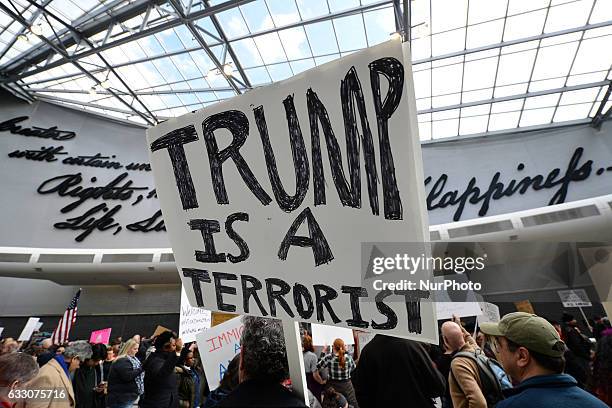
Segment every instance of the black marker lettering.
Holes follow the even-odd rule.
[[[236,306],[231,304],[224,303],[223,298],[223,293],[234,295],[236,295],[237,291],[236,288],[228,286],[222,284],[221,280],[237,280],[237,276],[234,274],[218,272],[212,272],[215,288],[217,307],[220,310],[226,312],[236,312]]]
[[[235,263],[241,262],[245,260],[249,257],[250,252],[248,246],[246,242],[233,228],[233,223],[236,221],[242,221],[249,222],[249,217],[247,213],[240,212],[231,214],[227,218],[225,224],[225,229],[227,234],[229,238],[231,238],[240,250],[240,255],[236,256],[231,254],[227,254],[227,258],[230,262]]]
[[[248,275],[241,275],[241,281],[243,300],[243,307],[244,313],[249,313],[250,308],[249,301],[250,297],[253,297],[258,307],[260,312],[263,316],[267,316],[268,314],[263,305],[257,293],[257,291],[262,289],[262,283],[256,278],[252,276]]]
[[[197,307],[204,307],[204,303],[203,298],[201,287],[201,282],[211,283],[211,280],[208,271],[206,270],[191,268],[182,268],[183,276],[191,279],[197,305]]]
[[[217,220],[199,219],[193,219],[189,221],[190,230],[200,230],[204,244],[204,251],[199,250],[195,250],[195,257],[197,261],[205,263],[215,263],[226,262],[226,257],[224,253],[217,253],[215,247],[213,234],[220,232],[220,225]]]
[[[323,309],[324,305],[327,310],[331,318],[333,323],[337,323],[341,321],[340,320],[333,310],[329,302],[334,299],[338,297],[338,293],[332,288],[326,285],[320,284],[315,284],[314,286],[316,310],[317,320],[320,322],[324,322],[325,320]]]
[[[307,247],[311,247],[312,249],[316,266],[329,262],[334,259],[333,255],[326,239],[321,229],[309,207],[306,207],[297,217],[292,224],[283,240],[279,249],[278,256],[281,260],[286,260],[288,252],[290,246]],[[295,235],[300,226],[306,220],[308,224],[309,237],[297,236]]]
[[[363,320],[360,312],[359,299],[361,297],[367,297],[368,295],[366,288],[361,287],[341,286],[342,293],[346,293],[350,294],[350,303],[352,315],[351,319],[346,320],[346,323],[350,326],[362,328],[368,328],[369,324],[368,322]]]
[[[280,279],[274,278],[265,278],[266,287],[271,317],[277,317],[276,308],[276,301],[282,307],[289,316],[293,318],[294,314],[284,297],[289,292],[291,288],[289,284],[284,281]],[[276,290],[272,286],[276,286],[280,289]]]

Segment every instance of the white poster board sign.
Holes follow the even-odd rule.
[[[480,302],[479,305],[482,311],[482,315],[478,316],[478,322],[481,323],[490,322],[495,323],[500,321],[500,316],[499,307],[493,303],[485,302]]]
[[[30,339],[38,324],[40,319],[37,317],[30,317],[27,322],[17,340],[18,341],[26,341]]]
[[[428,233],[421,153],[409,53],[400,41],[390,41],[309,70],[284,81],[250,91],[236,97],[162,123],[147,130],[147,140],[158,196],[179,272],[191,304],[216,311],[272,317],[351,328],[356,327],[438,343],[434,303],[421,301],[422,296],[391,301],[392,292],[379,298],[372,287],[362,287],[360,247],[364,242],[424,242]]]
[[[236,354],[240,353],[240,339],[244,328],[241,317],[236,317],[202,332],[196,334],[197,342],[203,366],[210,390],[217,388],[229,364]]]
[[[563,305],[563,307],[569,308],[570,307],[591,307],[592,305],[585,290],[583,289],[572,289],[570,290],[563,290],[557,291]]]
[[[184,288],[181,288],[180,318],[179,323],[179,337],[186,343],[196,341],[196,334],[211,327],[211,311],[201,308],[191,307],[188,301]]]
[[[43,322],[38,322],[35,327],[35,331],[34,329],[35,333],[36,331],[40,331],[41,328],[43,324]]]
[[[339,338],[344,341],[345,345],[349,345],[354,344],[353,330],[340,327],[328,326],[326,325],[312,324],[312,337],[313,345],[320,346],[326,345],[331,346],[335,339]]]

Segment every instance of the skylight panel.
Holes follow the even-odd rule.
[[[553,121],[558,122],[573,120],[583,119],[587,118],[591,109],[592,103],[583,103],[581,104],[567,105],[558,107],[555,115]]]
[[[591,73],[580,74],[574,75],[570,75],[567,81],[567,85],[570,86],[583,84],[596,82],[605,80],[606,74],[605,70],[595,72]]]
[[[467,4],[467,0],[431,0],[432,15],[431,20],[432,33],[439,33],[443,31],[451,30],[457,28],[464,27],[466,22]]]
[[[502,20],[504,18],[506,11],[507,0],[470,0],[469,6],[469,18],[468,23],[470,25],[487,21],[498,19]]]
[[[428,67],[427,69],[423,69],[413,72],[413,79],[415,90],[415,94],[417,98],[429,97],[431,93],[431,71]]]
[[[212,35],[207,34],[204,30],[198,30],[200,34],[208,44],[216,43],[220,37],[219,33],[215,27],[210,17],[206,17],[195,21],[195,25],[205,30]]]
[[[250,81],[253,86],[257,86],[267,84],[272,81],[268,72],[265,67],[258,67],[256,68],[246,69],[245,72]]]
[[[503,40],[508,41],[538,35],[542,33],[544,23],[546,14],[546,10],[541,10],[513,16],[507,18]],[[520,0],[521,2],[530,3],[531,1]]]
[[[500,56],[497,80],[497,85],[503,85],[514,84],[528,81],[534,61],[535,55],[536,54],[535,50],[531,50],[512,54],[508,54]]]
[[[546,108],[542,108],[523,110],[519,126],[522,127],[547,124],[551,122],[554,111],[554,107],[548,107]]]
[[[484,133],[487,129],[488,115],[479,115],[481,116],[462,117],[460,121],[459,134],[464,135],[480,133]]]
[[[520,114],[520,111],[510,112],[505,113],[491,114],[489,120],[488,131],[493,131],[511,129],[517,127]]]
[[[266,4],[274,22],[277,27],[293,23],[300,21],[300,17],[298,9],[294,1],[282,0],[266,0]]]
[[[432,71],[432,92],[433,96],[455,92],[459,92],[461,89],[462,67],[460,64],[455,64],[447,67],[435,68]]]
[[[224,32],[229,39],[249,34],[249,30],[247,25],[239,9],[237,8],[232,8],[216,15],[217,18]]]
[[[268,10],[264,0],[256,0],[258,1],[251,2],[241,6],[242,14],[250,31],[254,33],[272,28],[274,28],[274,22]]]
[[[303,20],[309,19],[321,16],[329,13],[328,5],[326,0],[296,0],[299,10],[301,16]]]
[[[463,50],[465,45],[465,40],[466,30],[464,28],[454,30],[438,34],[434,34],[432,37],[432,55],[435,56],[442,55],[453,52]]]
[[[395,31],[394,13],[392,7],[386,7],[386,8],[369,11],[363,13],[363,17],[368,41],[371,46],[389,40],[391,33]],[[430,56],[428,52],[426,56]]]
[[[568,74],[575,54],[578,46],[577,42],[558,45],[542,48],[540,48],[535,64],[533,75],[532,79],[543,79],[560,76],[564,76]]]
[[[315,57],[315,62],[317,66],[336,59],[340,58],[340,54],[327,54],[329,55],[318,56],[320,57]]]
[[[493,103],[491,109],[491,113],[500,113],[518,111],[522,109],[523,103],[523,99],[512,100],[503,102]]]
[[[449,137],[453,137],[458,135],[459,123],[459,119],[450,119],[446,120],[432,121],[432,133],[433,139],[436,139]]]
[[[597,0],[592,14],[589,23],[592,24],[612,20],[612,2],[608,0]]]
[[[249,68],[251,67],[263,65],[264,63],[253,39],[251,38],[247,38],[242,40],[236,41],[231,43],[231,46],[241,63],[244,68]]]
[[[431,140],[431,121],[420,122],[419,120],[418,126],[420,139],[422,141]]]
[[[548,7],[550,0],[527,0],[529,1],[521,0],[509,0],[508,9],[508,14],[511,15],[539,9],[544,9]]]
[[[289,64],[287,63],[283,63],[281,64],[277,64],[271,65],[267,67],[271,77],[273,81],[280,81],[292,77],[293,73]]]
[[[294,27],[296,28],[286,29],[278,32],[278,36],[283,44],[283,48],[286,53],[288,59],[292,60],[309,57],[312,57],[312,55],[306,34],[303,27]]]
[[[565,84],[565,76],[555,77],[557,78],[544,79],[536,80],[531,82],[529,86],[529,92],[534,92],[543,91],[551,89],[562,88]]]
[[[467,49],[475,48],[490,44],[501,42],[503,31],[503,20],[497,20],[491,22],[468,26],[467,33]]]
[[[349,9],[358,7],[360,5],[360,1],[358,0],[328,0],[329,7],[331,12],[337,12]]]
[[[477,89],[493,87],[498,63],[496,58],[488,58],[480,60],[465,62],[465,67],[463,81],[463,90],[475,90]]]
[[[494,97],[497,98],[522,94],[527,92],[527,82],[523,82],[515,84],[503,86],[496,86],[494,90]]]
[[[590,88],[579,90],[564,92],[562,96],[560,101],[560,105],[565,105],[578,103],[582,103],[593,102],[596,98],[600,87],[593,87],[595,88]]]
[[[360,14],[336,19],[333,20],[333,24],[336,34],[340,51],[346,51],[359,49],[367,47],[367,44],[365,34],[365,30],[361,16]]]
[[[612,47],[610,46],[611,36],[605,36],[607,37],[594,38],[586,40],[583,40],[579,48],[574,65],[572,69],[572,74],[590,72],[597,70],[609,69],[612,64]]]
[[[272,33],[268,34],[255,37],[254,40],[261,56],[265,64],[270,64],[287,61],[284,49],[277,33]]]
[[[155,36],[162,46],[166,52],[172,52],[180,50],[184,48],[183,44],[181,42],[175,33],[173,29],[169,29],[156,34]]]
[[[339,51],[332,24],[330,21],[326,21],[318,23],[306,25],[305,27],[310,44],[310,45],[315,56],[319,56],[334,53],[338,53]]]
[[[291,67],[294,73],[297,74],[312,68],[315,67],[315,63],[313,58],[307,58],[305,59],[293,61],[290,62]]]
[[[593,0],[580,0],[551,7],[549,13],[544,31],[548,33],[563,30],[568,28],[579,27],[585,25],[589,16]]]

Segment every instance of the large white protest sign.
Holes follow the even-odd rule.
[[[40,318],[36,317],[30,317],[27,322],[18,338],[18,341],[25,341],[30,340],[31,337],[36,328],[36,327],[39,322]]]
[[[147,131],[148,147],[163,215],[181,277],[191,304],[212,310],[296,320],[368,330],[437,342],[437,325],[433,303],[422,301],[423,294],[380,292],[362,286],[360,246],[365,242],[423,242],[428,235],[421,155],[409,53],[399,41],[391,41],[323,65],[290,78],[157,125]]]
[[[326,325],[312,324],[312,338],[313,344],[318,346],[325,345],[331,346],[335,340],[335,339],[339,338],[343,340],[346,345],[354,344],[353,330],[340,327],[328,326]]]
[[[179,337],[186,343],[196,341],[196,334],[211,327],[211,311],[201,308],[191,307],[188,301],[184,288],[181,288],[180,318],[179,323]]]
[[[236,354],[240,353],[240,341],[243,329],[242,319],[237,317],[220,324],[197,334],[196,335],[198,347],[210,390],[217,388],[229,364]]]

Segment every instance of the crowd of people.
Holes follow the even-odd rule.
[[[49,338],[32,344],[21,344],[10,338],[2,341],[0,352],[0,408],[129,408],[137,406],[148,408],[305,407],[307,397],[310,407],[323,408],[429,407],[480,408],[490,407],[507,408],[603,408],[612,404],[612,330],[607,320],[598,318],[593,323],[593,332],[597,340],[595,345],[583,334],[572,316],[564,315],[561,323],[551,322],[532,314],[516,312],[505,315],[499,323],[482,323],[475,339],[457,317],[441,324],[441,347],[396,337],[376,335],[364,346],[347,347],[340,338],[316,354],[311,336],[305,331],[302,337],[307,396],[299,397],[291,384],[282,324],[278,320],[245,316],[240,351],[229,364],[218,387],[209,390],[196,342],[186,344],[173,332],[167,331],[148,339],[136,335],[124,341],[120,338],[107,345],[77,341],[54,346]],[[19,392],[26,390],[51,390],[53,394],[42,396]]]

